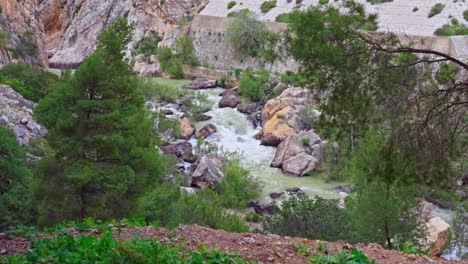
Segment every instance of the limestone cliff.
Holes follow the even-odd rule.
[[[45,51],[45,45],[43,25],[38,16],[37,11],[38,0],[25,0],[21,1],[13,0],[0,0],[0,66],[17,61],[24,61],[30,64],[47,67],[47,57]]]
[[[128,20],[134,24],[135,30],[132,41],[129,45],[130,51],[140,39],[149,34],[158,32],[160,36],[164,36],[164,41],[169,42],[177,23],[182,19],[198,11],[206,4],[205,0],[150,0],[110,0],[106,1],[76,0],[45,0],[40,3],[38,11],[43,22],[45,30],[46,48],[49,58],[50,66],[60,68],[75,67],[88,55],[94,50],[99,34],[109,25],[119,17],[128,14]]]

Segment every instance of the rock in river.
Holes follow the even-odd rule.
[[[217,131],[216,127],[212,124],[208,124],[206,125],[196,132],[196,135],[195,135],[197,139],[204,139],[211,135],[212,134]]]

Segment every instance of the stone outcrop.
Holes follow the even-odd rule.
[[[191,138],[191,137],[195,132],[195,128],[188,118],[183,118],[180,122],[180,126],[181,136],[182,138],[187,140]]]
[[[241,102],[236,92],[231,92],[229,93],[225,93],[221,100],[219,101],[218,106],[221,108],[229,107],[231,108],[235,108]]]
[[[254,103],[248,104],[241,103],[237,105],[237,110],[242,113],[246,114],[250,114],[255,113],[260,110],[261,110],[261,105],[257,104],[258,103]]]
[[[325,151],[326,141],[322,141],[318,135],[312,130],[306,132],[302,131],[297,134],[290,134],[285,140],[279,144],[275,157],[270,166],[281,168],[286,173],[298,176],[304,176],[316,169],[321,165]]]
[[[440,255],[445,246],[449,240],[449,228],[450,228],[449,224],[439,217],[435,217],[431,219],[426,223],[427,230],[426,247],[430,255]]]
[[[184,88],[189,89],[197,90],[202,89],[214,88],[217,87],[217,81],[212,79],[204,78],[196,78],[193,82],[184,86]]]
[[[189,181],[190,181],[190,186],[203,189],[205,188],[209,188],[213,187],[215,183],[219,182],[224,176],[221,170],[226,163],[226,161],[222,158],[217,156],[213,156],[203,155],[194,163],[194,170],[191,174]]]
[[[189,142],[182,140],[166,143],[161,146],[161,150],[165,153],[168,153],[173,154],[178,158],[182,159],[183,161],[190,162],[194,162],[196,158],[197,157],[193,155],[192,150],[192,146]]]
[[[198,139],[204,139],[208,137],[212,134],[216,132],[217,131],[216,126],[215,126],[212,124],[207,124],[196,132],[195,137]]]
[[[48,66],[45,48],[44,29],[41,21],[36,12],[38,3],[36,0],[25,0],[21,1],[15,0],[2,0],[0,3],[0,34],[4,36],[0,40],[0,66],[13,62],[23,61],[29,64],[36,65],[44,67]]]
[[[133,70],[134,73],[142,76],[146,76],[157,77],[162,76],[162,71],[159,63],[153,54],[150,59],[146,60],[137,60],[134,65]]]
[[[162,36],[164,44],[169,44],[173,42],[175,28],[180,20],[200,10],[207,2],[203,0],[168,0],[164,1],[154,0],[113,0],[105,1],[83,0],[45,0],[41,2],[38,10],[45,27],[46,48],[50,58],[49,60],[51,67],[64,68],[72,68],[78,66],[86,56],[90,54],[96,47],[98,35],[118,18],[128,13],[128,21],[134,24],[134,31],[128,47],[130,52],[142,38],[157,33]]]
[[[0,124],[12,130],[15,135],[17,140],[20,145],[27,145],[30,141],[39,137],[43,137],[47,134],[47,130],[42,126],[35,122],[32,116],[35,103],[24,98],[18,93],[8,86],[4,85],[0,85]]]
[[[262,111],[261,117],[262,125],[262,130],[258,133],[256,137],[261,140],[262,145],[266,145],[277,146],[290,135],[297,133],[303,129],[303,123],[302,119],[299,115],[299,111],[305,107],[312,106],[311,93],[307,89],[295,88],[288,88],[282,92],[280,96],[270,100],[266,103]]]

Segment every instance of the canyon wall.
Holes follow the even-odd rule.
[[[13,62],[23,61],[30,64],[47,67],[47,56],[45,50],[44,28],[37,13],[38,4],[37,0],[25,0],[21,1],[13,0],[0,0],[0,66]]]
[[[74,68],[88,55],[95,49],[98,37],[103,30],[119,17],[127,14],[129,22],[133,23],[135,27],[133,38],[128,48],[132,51],[135,46],[144,36],[154,33],[164,37],[163,41],[167,42],[178,22],[184,18],[197,12],[206,4],[207,0],[158,0],[114,0],[102,1],[80,0],[45,0],[40,3],[39,10],[40,17],[43,21],[45,30],[46,48],[49,58],[50,66],[56,68]]]

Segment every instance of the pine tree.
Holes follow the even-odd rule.
[[[137,197],[156,184],[163,168],[151,138],[152,121],[144,107],[144,98],[137,88],[137,79],[132,74],[130,66],[124,61],[122,52],[128,43],[132,29],[122,17],[101,34],[96,51],[88,57],[70,78],[66,80],[40,103],[36,111],[38,120],[49,129],[48,141],[55,151],[56,155],[42,161],[37,170],[35,196],[38,202],[42,217],[41,222],[47,224],[63,219],[83,218],[88,216],[104,218],[125,216],[130,212]]]

